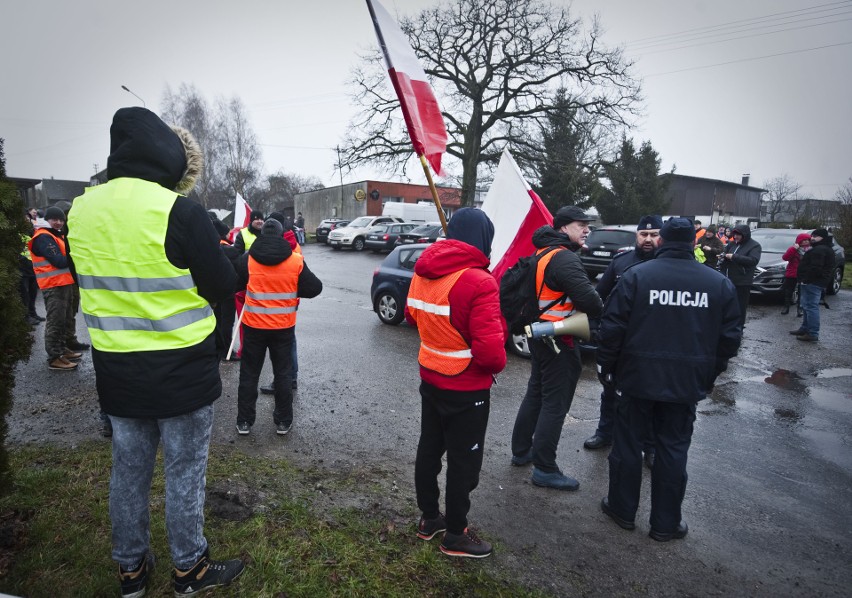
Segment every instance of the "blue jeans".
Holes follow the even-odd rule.
[[[809,284],[802,284],[800,287],[800,306],[803,312],[803,320],[801,329],[813,337],[819,337],[820,324],[819,305],[823,288],[817,285]]]
[[[113,549],[111,558],[127,569],[139,564],[149,550],[150,532],[149,496],[158,446],[162,440],[165,481],[165,500],[166,526],[172,560],[175,567],[185,569],[192,567],[207,549],[207,541],[203,534],[206,475],[209,443],[212,429],[214,410],[212,404],[184,415],[160,420],[135,419],[110,416],[113,427],[112,447],[113,461],[109,499]]]

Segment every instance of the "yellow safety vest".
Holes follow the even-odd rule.
[[[69,240],[74,249],[74,260],[81,296],[81,306],[93,345],[99,350],[120,353],[175,349],[193,346],[203,341],[215,329],[215,318],[209,303],[199,295],[189,270],[175,267],[166,257],[164,243],[170,213],[178,195],[155,183],[133,178],[119,178],[91,188],[75,200],[69,219]],[[130,213],[135,227],[132,235],[118,224],[126,220]]]

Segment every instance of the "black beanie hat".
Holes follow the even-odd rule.
[[[258,210],[252,210],[250,213],[249,223],[253,222],[256,219],[264,219],[264,216],[262,211]]]
[[[283,225],[274,218],[270,218],[265,221],[262,227],[261,232],[262,237],[268,235],[282,237],[284,230]]]
[[[818,236],[822,238],[823,239],[825,239],[829,237],[829,232],[824,228],[819,228],[814,230],[811,234],[812,238],[814,236]]]
[[[694,243],[696,233],[692,221],[686,218],[673,217],[666,222],[661,229],[660,234],[664,241],[669,242],[677,242]]]
[[[47,208],[45,212],[44,218],[45,220],[58,219],[66,222],[66,215],[64,211],[60,208],[56,206],[52,206]]]
[[[276,211],[269,214],[268,218],[273,219],[274,219],[280,223],[281,223],[283,227],[285,223],[285,216],[281,213]]]

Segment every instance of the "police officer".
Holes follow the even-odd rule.
[[[623,252],[615,256],[597,284],[596,289],[602,300],[605,301],[622,275],[629,267],[653,258],[661,240],[660,233],[662,218],[658,215],[646,215],[641,218],[637,226],[636,244],[633,250]],[[612,432],[615,414],[615,395],[611,385],[604,385],[601,395],[600,416],[599,423],[594,435],[584,441],[584,448],[591,450],[604,448],[612,445]],[[653,463],[654,455],[653,443],[647,442],[644,450],[646,463],[650,469]]]
[[[622,528],[632,530],[640,496],[642,462],[641,447],[645,430],[652,423],[657,454],[652,474],[650,536],[658,542],[686,537],[688,527],[681,517],[681,505],[687,482],[686,466],[697,403],[712,390],[716,377],[726,369],[728,359],[736,355],[742,334],[736,291],[732,283],[719,273],[698,263],[693,254],[695,235],[692,223],[686,218],[672,218],[660,229],[663,241],[656,258],[627,270],[608,299],[600,326],[597,352],[598,374],[602,383],[613,386],[617,398],[613,448],[609,457],[610,479],[608,496],[601,501],[602,510]]]

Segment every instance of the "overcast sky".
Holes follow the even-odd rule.
[[[149,0],[145,2],[78,0],[31,0],[4,3],[0,56],[4,84],[0,99],[0,136],[4,141],[9,176],[84,180],[107,163],[110,118],[118,107],[142,104],[120,87],[124,84],[158,112],[166,85],[194,84],[210,103],[218,96],[241,96],[263,149],[265,170],[317,176],[327,185],[339,184],[334,147],[340,143],[352,109],[346,83],[358,52],[375,46],[375,37],[364,0],[319,0],[303,3],[266,0]],[[748,172],[753,186],[785,173],[803,185],[806,194],[829,199],[852,174],[852,0],[574,0],[571,13],[586,19],[599,14],[608,45],[623,45],[628,57],[636,59],[645,99],[645,115],[629,133],[637,143],[648,139],[660,154],[664,171],[675,165],[677,173],[738,182]],[[390,14],[412,16],[438,0],[382,0]],[[343,179],[348,183],[378,174],[363,170]]]

